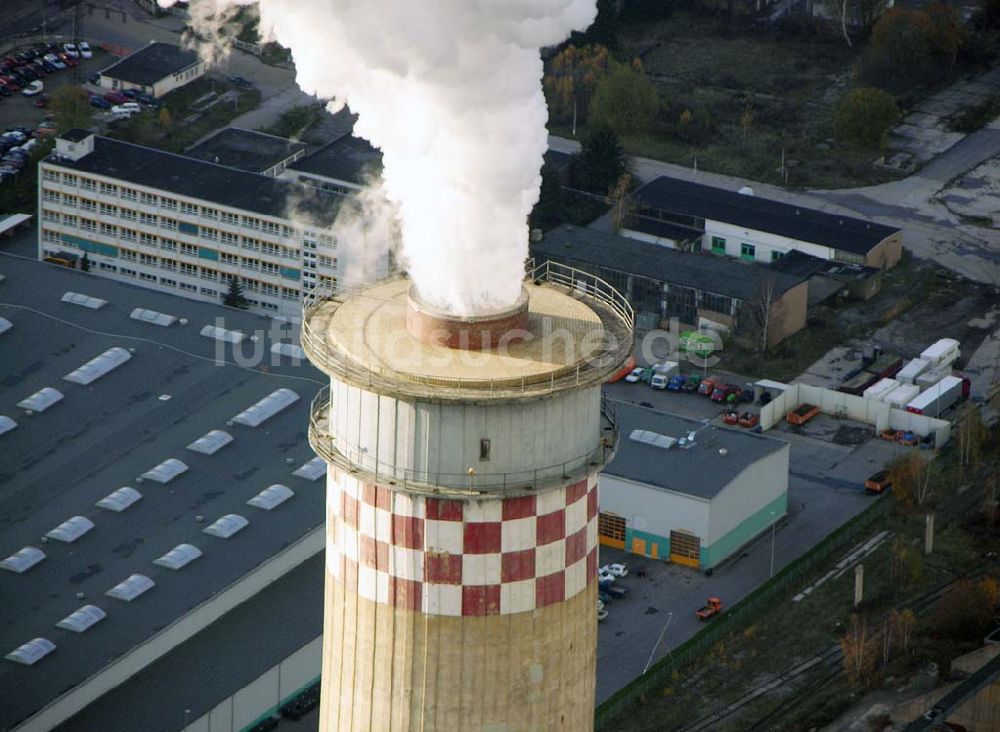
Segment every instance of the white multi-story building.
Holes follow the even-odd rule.
[[[196,299],[218,302],[226,293],[232,276],[240,280],[252,311],[297,316],[303,296],[319,284],[335,285],[338,278],[337,246],[329,229],[343,197],[290,182],[103,137],[77,128],[58,137],[54,152],[39,164],[39,258],[86,254],[92,273]]]

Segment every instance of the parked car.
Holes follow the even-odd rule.
[[[161,101],[151,95],[144,93],[140,93],[135,96],[136,101],[146,105],[158,108],[162,105]]]
[[[23,129],[10,128],[0,136],[4,139],[10,139],[14,141],[14,143],[18,145],[24,142],[28,136]]]
[[[22,89],[22,94],[25,96],[34,96],[42,93],[44,86],[43,82],[37,80],[31,82],[26,88]]]
[[[238,87],[245,88],[253,88],[253,84],[248,80],[241,76],[228,76],[227,80]]]
[[[645,368],[637,367],[632,370],[625,378],[626,383],[635,383],[639,382],[642,378],[642,377],[645,372]]]
[[[135,89],[126,89],[122,91],[122,94],[131,100],[135,100],[137,96],[140,92]]]
[[[13,75],[8,75],[0,78],[0,82],[1,80],[7,88],[12,92],[16,92],[21,90],[21,86]]]
[[[742,392],[740,388],[730,384],[723,383],[717,384],[710,397],[712,401],[719,402],[736,402]]]
[[[46,108],[48,103],[48,95],[43,93],[44,94],[38,95],[34,102],[34,106],[37,108]]]
[[[56,54],[64,64],[68,67],[74,67],[79,66],[79,61],[65,53]]]
[[[668,383],[668,378],[663,374],[658,373],[652,375],[650,382],[650,386],[655,389],[662,390],[666,390]]]
[[[130,111],[135,114],[142,112],[142,108],[137,102],[129,101],[118,105],[122,109]]]
[[[114,104],[121,104],[130,101],[122,92],[116,91],[111,91],[104,94],[103,97],[110,102]]]
[[[705,621],[720,613],[721,613],[723,605],[721,599],[717,597],[708,597],[706,604],[696,611],[695,614],[698,620]]]
[[[109,109],[112,107],[112,103],[100,96],[94,95],[90,95],[90,102],[91,106],[101,109]]]
[[[682,388],[683,392],[692,393],[697,392],[700,386],[702,379],[696,375],[692,375],[687,378]]]
[[[671,377],[667,385],[667,390],[677,392],[681,391],[686,381],[686,377],[681,374],[676,374]]]
[[[80,55],[83,59],[88,59],[93,57],[93,53],[88,43],[84,41],[82,41],[77,44],[77,48]]]
[[[12,95],[11,89],[2,81],[0,81],[0,96],[6,97]]]
[[[76,58],[80,58],[80,52],[76,44],[70,43],[65,43],[63,47],[64,52],[71,57]]]
[[[605,565],[600,568],[599,572],[603,572],[614,576],[615,577],[623,577],[628,576],[629,572],[628,566],[623,563],[614,563]]]
[[[711,397],[716,387],[716,380],[712,377],[707,377],[700,382],[697,391],[698,394]]]
[[[605,592],[612,597],[616,599],[623,599],[627,597],[629,591],[626,587],[617,584],[610,587],[606,588]]]
[[[597,615],[598,622],[604,621],[608,616],[608,610],[602,605],[598,608]]]
[[[128,119],[139,113],[139,111],[123,105],[116,105],[111,107],[110,111],[113,118],[118,119]]]
[[[874,474],[867,479],[864,484],[866,492],[871,493],[879,494],[891,488],[891,483],[888,470],[882,470]]]

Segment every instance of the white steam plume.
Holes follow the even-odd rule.
[[[346,102],[358,117],[355,132],[383,151],[384,192],[399,210],[403,263],[423,298],[457,314],[473,314],[513,302],[518,296],[528,244],[527,217],[538,197],[546,134],[547,111],[541,87],[543,68],[538,49],[562,41],[573,29],[585,29],[596,16],[596,0],[260,0],[260,32],[292,50],[300,88],[323,99],[336,99],[331,112]],[[249,4],[250,0],[194,0],[209,5],[218,18],[228,5]]]

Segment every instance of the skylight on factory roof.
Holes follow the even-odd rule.
[[[78,515],[69,519],[45,534],[47,538],[67,543],[72,543],[94,528],[94,523],[89,519],[83,516]]]
[[[326,470],[326,465],[322,458],[316,457],[303,464],[291,474],[311,481],[317,480],[325,474]]]
[[[98,501],[95,505],[101,508],[118,513],[123,511],[142,498],[142,494],[132,487],[126,486],[114,491]]]
[[[169,458],[150,470],[143,473],[140,478],[152,480],[156,482],[164,484],[169,482],[177,476],[185,472],[189,469],[187,465],[179,459],[173,458]]]
[[[106,305],[108,301],[98,298],[88,296],[83,294],[68,291],[64,293],[61,299],[62,302],[73,304],[92,309],[99,309]]]
[[[286,486],[281,484],[273,484],[259,493],[248,501],[247,504],[268,511],[272,510],[294,496],[294,492]]]
[[[0,317],[0,335],[11,329],[13,326],[12,322],[5,318]]]
[[[165,567],[175,571],[182,568],[192,561],[202,556],[201,550],[191,544],[183,543],[178,545],[162,556],[152,562],[159,566]]]
[[[234,417],[232,421],[236,423],[252,427],[256,427],[299,400],[299,396],[291,389],[280,388],[270,394]]]
[[[128,602],[130,602],[155,586],[155,582],[147,576],[140,574],[133,574],[104,594],[108,596]]]
[[[25,665],[32,665],[51,652],[56,649],[56,645],[46,638],[38,637],[24,644],[5,656],[6,659]]]
[[[119,366],[130,360],[132,356],[126,349],[119,347],[113,347],[104,352],[63,377],[64,380],[83,385],[88,385],[100,378]]]
[[[11,418],[0,414],[0,435],[10,431],[17,427],[17,422]]]
[[[82,633],[107,616],[104,610],[94,605],[88,604],[83,606],[58,622],[55,626],[78,633]]]
[[[281,342],[272,344],[271,349],[271,353],[281,356],[285,356],[298,361],[304,360],[305,357],[304,350],[299,346],[289,343]]]
[[[217,340],[234,344],[242,342],[247,337],[244,333],[234,330],[229,330],[215,326],[207,325],[200,330],[200,335]]]
[[[163,327],[168,327],[177,321],[177,317],[144,308],[134,308],[130,314],[130,318],[139,321]]]
[[[233,437],[228,433],[222,430],[212,430],[187,446],[187,449],[196,452],[207,455],[213,455],[219,450],[233,441]]]
[[[0,568],[9,571],[20,574],[26,571],[46,558],[45,552],[35,547],[29,546],[25,546],[14,554],[1,561],[0,562]]]
[[[220,538],[227,539],[247,526],[249,522],[246,518],[237,514],[228,514],[223,516],[202,531],[206,533]]]
[[[652,431],[640,429],[635,429],[630,434],[628,439],[663,449],[668,449],[679,441],[675,438]]]
[[[57,389],[50,387],[46,387],[17,403],[18,407],[38,413],[43,412],[50,407],[63,399],[64,395]]]

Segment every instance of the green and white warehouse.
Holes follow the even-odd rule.
[[[620,437],[617,453],[600,477],[599,536],[601,543],[655,559],[664,559],[704,570],[716,566],[787,513],[789,443],[736,428],[718,426],[623,402],[611,402],[616,412]]]

